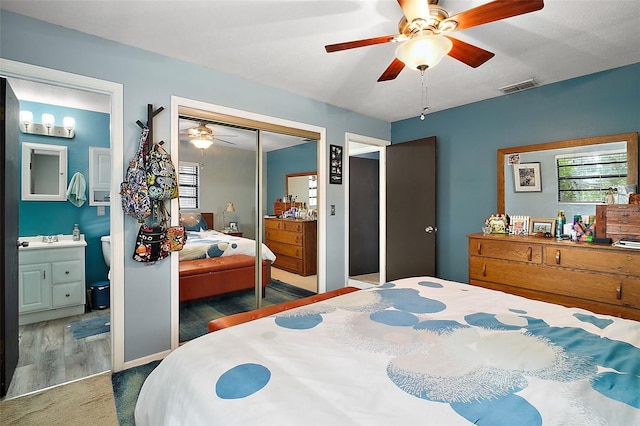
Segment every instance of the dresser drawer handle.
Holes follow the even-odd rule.
[[[621,295],[622,290],[622,286],[623,285],[619,284],[616,289],[616,298],[617,300],[621,300],[621,299],[622,293]]]
[[[528,250],[528,261],[532,261],[532,247],[529,247]]]
[[[66,294],[66,297],[70,297],[70,294]]]
[[[556,264],[560,265],[561,257],[560,250],[557,250],[556,252],[555,261],[556,259]]]
[[[70,274],[70,271],[65,271],[65,274],[68,275]]]
[[[481,254],[482,244],[481,242],[478,242],[477,249],[477,253],[480,255]]]
[[[487,275],[487,265],[485,262],[483,265],[482,272],[482,274],[485,278]]]

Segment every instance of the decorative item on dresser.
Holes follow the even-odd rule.
[[[287,202],[278,201],[274,202],[274,215],[279,216],[280,216],[286,211],[292,208],[293,207],[299,208],[299,209],[303,208],[304,203],[300,202]]]
[[[603,238],[609,238],[614,241],[622,239],[633,239],[640,240],[640,204],[615,204],[611,205],[596,205],[596,237]]]
[[[265,244],[276,254],[275,267],[304,276],[313,275],[317,273],[317,222],[314,220],[292,219],[265,218],[265,229],[266,233]]]
[[[470,234],[468,238],[469,260],[469,283],[538,300],[591,310],[598,313],[640,320],[640,250],[625,249],[604,245],[522,236]]]

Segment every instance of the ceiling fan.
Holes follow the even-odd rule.
[[[378,44],[393,42],[401,43],[396,50],[396,57],[377,81],[386,81],[395,79],[405,66],[422,71],[434,66],[446,55],[450,56],[474,68],[481,65],[493,57],[494,53],[454,38],[447,34],[473,27],[539,10],[545,6],[543,0],[495,0],[452,16],[438,4],[439,0],[397,0],[404,14],[398,23],[399,34],[385,36],[327,45],[324,49],[329,53]]]
[[[212,145],[214,140],[215,140],[232,145],[236,145],[235,143],[218,137],[214,135],[214,131],[209,127],[206,122],[199,122],[198,126],[188,128],[180,132],[180,137],[189,138],[191,143],[199,149],[206,149]],[[223,135],[226,137],[234,137],[237,135]]]

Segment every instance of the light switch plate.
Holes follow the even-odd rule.
[[[104,216],[105,214],[105,206],[97,206],[97,216]]]

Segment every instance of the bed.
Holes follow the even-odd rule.
[[[210,333],[187,343],[166,357],[146,379],[136,404],[136,425],[201,425],[224,424],[333,425],[342,424],[387,425],[447,424],[514,425],[566,424],[575,425],[640,425],[640,322],[532,300],[475,286],[428,277],[415,277],[398,280],[370,289],[353,292]]]
[[[179,271],[180,283],[179,298],[180,302],[220,295],[236,291],[251,289],[255,288],[255,263],[256,241],[213,230],[214,218],[213,213],[181,212],[181,222],[187,230],[187,241],[180,253]],[[262,284],[264,297],[266,287],[271,280],[271,264],[276,259],[275,255],[266,245],[262,243]]]

